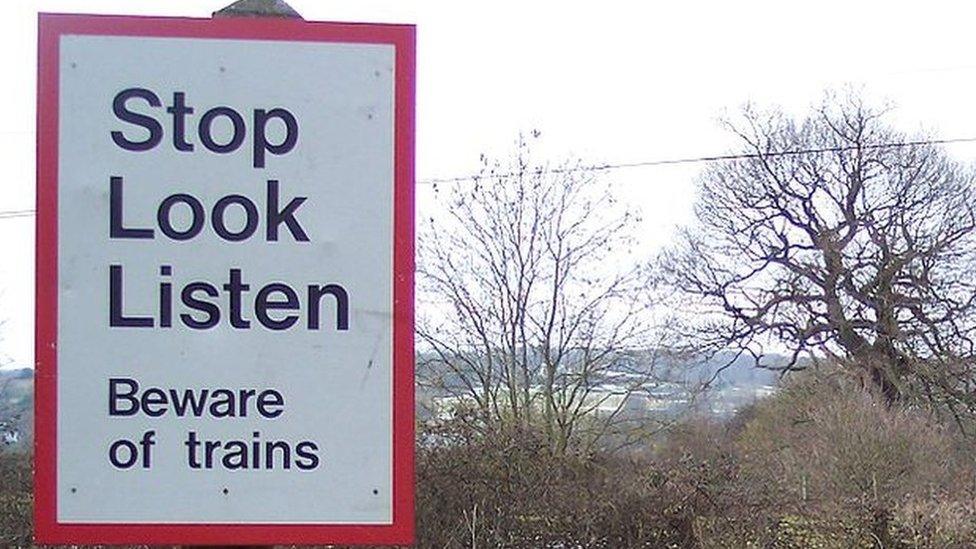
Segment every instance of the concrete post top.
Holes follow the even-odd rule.
[[[290,6],[283,0],[239,0],[213,13],[213,17],[217,18],[222,17],[273,17],[302,19],[301,15]]]

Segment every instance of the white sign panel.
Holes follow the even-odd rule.
[[[151,526],[180,525],[178,539],[196,540],[194,525],[293,526],[284,532],[308,534],[307,527],[326,526],[320,539],[345,541],[358,526],[378,527],[365,540],[400,535],[406,526],[395,523],[396,490],[413,490],[397,484],[395,460],[412,457],[395,453],[395,424],[411,404],[393,398],[412,365],[394,359],[412,309],[402,288],[412,260],[396,232],[413,230],[396,201],[406,195],[397,141],[409,124],[398,124],[397,85],[405,85],[395,40],[368,40],[304,22],[243,23],[183,20],[120,19],[135,26],[116,34],[93,31],[56,33],[56,182],[39,182],[57,207],[41,213],[56,221],[53,265],[39,264],[39,284],[57,284],[51,368],[55,396],[51,531],[73,532],[71,526],[128,525],[148,541],[176,540]],[[260,528],[240,531],[231,541],[262,540],[269,534]],[[290,40],[286,30],[294,25],[313,35]],[[138,35],[141,27],[170,30]]]

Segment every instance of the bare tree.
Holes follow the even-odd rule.
[[[974,350],[973,337],[976,324],[976,199],[971,172],[950,159],[940,148],[894,130],[885,120],[886,112],[871,109],[856,96],[829,98],[802,120],[746,107],[741,121],[727,126],[741,140],[747,157],[710,166],[700,178],[695,224],[685,229],[679,243],[663,255],[666,278],[697,304],[691,332],[700,348],[732,347],[754,356],[758,366],[766,366],[764,351],[789,349],[790,359],[781,369],[802,369],[805,357],[834,357],[884,394],[888,401],[923,394],[950,406],[976,410],[973,394]]]
[[[419,239],[419,276],[422,313],[418,321],[421,354],[418,363],[418,376],[423,388],[467,405],[474,423],[483,428],[509,427],[538,429],[547,437],[556,453],[594,444],[606,435],[621,432],[623,410],[633,392],[643,387],[652,373],[653,361],[648,352],[648,327],[640,313],[638,264],[632,260],[630,230],[637,217],[614,200],[608,185],[575,163],[552,167],[532,163],[527,142],[520,137],[514,156],[508,162],[491,162],[484,158],[481,174],[472,181],[460,182],[437,194],[441,213],[424,221]]]
[[[9,402],[10,397],[9,390],[13,382],[12,376],[5,376],[0,371],[0,451],[5,446],[11,443],[7,438],[8,433],[12,433],[15,429],[17,424],[21,418],[19,411]]]
[[[16,426],[21,419],[21,414],[18,409],[14,407],[10,401],[14,379],[12,375],[6,375],[0,370],[0,450],[10,442],[6,437],[7,433],[13,432]],[[0,354],[0,369],[7,365],[10,361]],[[3,327],[4,321],[0,321],[0,328]]]

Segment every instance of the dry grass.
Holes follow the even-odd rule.
[[[870,394],[830,380],[809,379],[792,385],[726,424],[698,420],[685,422],[654,448],[630,455],[556,455],[537,432],[472,433],[459,426],[447,426],[425,439],[443,442],[419,447],[417,458],[417,546],[425,548],[583,548],[670,547],[725,548],[861,547],[908,548],[976,547],[976,483],[970,443],[919,410],[886,407]],[[25,547],[30,541],[30,464],[28,456],[0,454],[0,546]]]

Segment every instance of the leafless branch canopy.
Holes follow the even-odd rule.
[[[695,225],[685,230],[679,243],[663,255],[666,279],[704,305],[692,327],[698,345],[715,348],[733,346],[755,354],[760,365],[764,348],[789,349],[792,359],[785,368],[801,368],[804,355],[829,356],[846,361],[892,400],[916,391],[973,409],[971,397],[976,319],[976,197],[973,173],[948,158],[939,147],[920,145],[879,147],[875,144],[910,141],[885,123],[885,112],[873,110],[856,97],[829,98],[802,121],[746,107],[741,122],[727,124],[754,158],[712,165],[700,178]],[[818,154],[776,155],[772,153],[800,148],[829,150]]]
[[[628,234],[636,216],[614,200],[608,186],[586,171],[558,170],[531,163],[527,141],[520,139],[514,157],[507,163],[484,161],[482,175],[472,184],[438,192],[444,215],[424,220],[421,229],[418,269],[422,310],[418,320],[421,356],[418,365],[421,384],[467,402],[479,420],[542,428],[559,452],[576,439],[594,440],[618,414],[628,393],[643,385],[650,374],[645,347],[647,332],[637,297],[640,279],[636,267],[626,264],[632,242]],[[617,393],[594,390],[599,385],[618,387]]]

